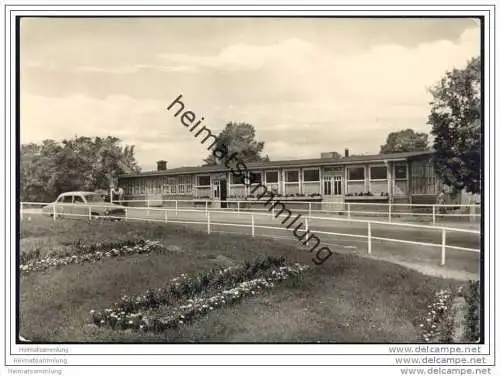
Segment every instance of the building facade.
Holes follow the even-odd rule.
[[[247,163],[250,181],[254,184],[260,183],[283,199],[310,200],[341,203],[366,200],[370,201],[412,203],[412,202],[433,203],[443,186],[436,175],[431,161],[432,151],[371,155],[349,156],[347,148],[345,156],[339,159],[333,159],[331,153],[322,153],[320,158],[312,159]],[[165,161],[158,161],[158,170],[118,176],[119,185],[125,189],[125,200],[185,200],[198,199],[218,201],[247,200],[255,197],[256,193],[252,194],[252,188],[243,184],[243,176],[233,175],[224,165],[174,168],[168,170]]]

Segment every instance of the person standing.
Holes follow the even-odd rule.
[[[445,203],[445,191],[443,188],[437,197],[436,202],[436,203],[438,206],[438,211],[440,214],[444,214],[445,212],[445,207],[443,206]]]
[[[124,198],[124,190],[122,187],[118,186],[115,187],[111,189],[111,202],[116,202],[121,205]]]
[[[117,191],[119,204],[123,204],[124,196],[124,189],[120,186],[119,186]]]

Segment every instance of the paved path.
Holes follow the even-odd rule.
[[[480,257],[480,252],[460,250],[446,247],[446,266],[440,266],[441,258],[442,229],[438,227],[420,227],[396,225],[382,222],[371,225],[372,247],[372,254],[368,255],[368,226],[366,222],[326,219],[318,219],[314,218],[308,221],[309,231],[320,238],[321,243],[337,251],[344,251],[379,258],[407,266],[429,274],[458,279],[476,279],[479,273]],[[210,212],[210,227],[212,232],[225,232],[252,235],[252,215],[248,213],[219,212]],[[284,226],[279,219],[274,218],[270,215],[254,213],[255,236],[263,236],[288,241],[299,242],[293,235],[292,231],[286,229],[287,221]],[[481,239],[478,225],[475,233],[456,231],[451,227],[446,230],[446,244],[450,246],[474,249],[481,249]],[[193,222],[189,224],[205,232],[208,228],[207,217],[203,211],[189,212],[168,210],[166,220],[172,222]],[[153,210],[147,211],[130,208],[129,215],[136,218],[148,218],[163,222],[165,221],[165,210]],[[425,243],[430,244],[418,245],[377,239],[382,238]],[[305,214],[295,225],[305,220]],[[361,235],[365,238],[349,236],[345,235]],[[298,232],[300,236],[305,223]]]
[[[372,237],[388,238],[403,240],[436,244],[440,246],[442,239],[442,228],[438,226],[422,225],[427,227],[415,227],[420,224],[397,225],[374,219],[371,227]],[[321,232],[334,232],[336,238],[343,237],[339,234],[368,236],[368,225],[363,218],[356,221],[350,221],[344,218],[323,219],[313,216],[308,222],[309,230],[325,236],[329,234],[321,234]],[[127,211],[129,217],[139,219],[152,219],[158,221],[185,222],[199,222],[200,226],[207,228],[207,215],[202,211],[188,211],[158,210],[152,209],[148,211],[140,209],[131,208]],[[220,227],[229,228],[239,224],[245,233],[251,234],[252,217],[251,213],[217,212],[210,211],[210,217],[211,227],[216,228]],[[479,233],[462,232],[454,229],[455,225],[451,224],[446,229],[446,244],[451,246],[480,249],[480,237],[478,225],[474,230]],[[256,213],[253,215],[256,232],[270,230],[277,234],[291,232],[286,230],[286,226],[293,220],[291,219],[282,224],[282,217],[275,219],[270,214]],[[308,217],[304,215],[297,221],[293,227],[303,223],[301,230],[305,229],[305,219]],[[276,229],[268,229],[264,227],[276,227]],[[351,240],[354,238],[346,236]]]

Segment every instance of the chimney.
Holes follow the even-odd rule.
[[[159,161],[157,161],[157,170],[160,171],[166,171],[167,169],[167,161],[161,160]]]
[[[345,157],[349,157],[349,149],[347,148],[345,148]]]

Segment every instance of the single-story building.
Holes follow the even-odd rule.
[[[343,158],[333,158],[333,153],[321,153],[321,157],[316,159],[286,160],[251,163],[246,164],[251,182],[263,184],[269,190],[280,196],[280,200],[308,200],[343,203],[357,201],[405,203],[435,203],[436,197],[442,188],[442,184],[436,175],[431,160],[433,151],[425,151],[370,155],[350,156],[347,148]],[[118,177],[119,185],[125,189],[125,200],[190,200],[197,199],[219,201],[249,200],[255,197],[251,192],[251,188],[243,184],[243,176],[234,175],[223,165],[210,165],[167,169],[167,161],[158,161],[156,171],[122,175]]]

